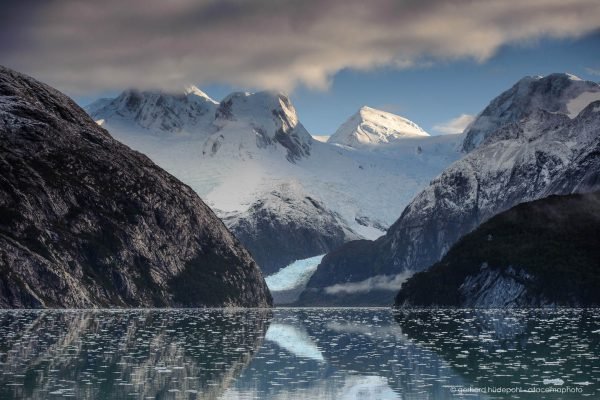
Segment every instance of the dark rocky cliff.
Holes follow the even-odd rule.
[[[600,192],[580,195],[554,196],[537,201],[521,204],[492,218],[458,241],[440,261],[424,272],[418,273],[406,281],[396,299],[396,306],[441,306],[494,308],[517,307],[570,306],[600,306]]]
[[[0,307],[209,306],[269,306],[271,298],[258,267],[250,255],[192,190],[145,157],[115,140],[68,97],[36,80],[0,66]]]

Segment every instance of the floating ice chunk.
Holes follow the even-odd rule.
[[[552,379],[544,379],[543,382],[544,385],[555,385],[559,386],[564,384],[564,380],[563,380],[559,378],[556,378]]]

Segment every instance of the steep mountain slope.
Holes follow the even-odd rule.
[[[293,261],[305,258],[305,255],[319,251],[323,254],[332,249],[340,246],[347,241],[359,239],[359,236],[348,227],[339,215],[328,210],[323,203],[301,192],[300,185],[285,184],[277,187],[270,193],[261,197],[245,212],[223,217],[224,224],[232,227],[232,231],[239,240],[243,242],[257,260],[261,260],[260,265],[264,274],[271,274]]]
[[[204,153],[214,155],[219,151],[230,150],[240,150],[240,155],[245,148],[252,152],[253,144],[259,148],[265,148],[277,143],[287,151],[286,157],[288,161],[293,162],[309,155],[312,142],[312,137],[299,122],[295,109],[288,98],[282,94],[271,92],[248,93],[236,92],[223,99],[216,112],[216,117],[214,124],[218,130],[207,140]],[[251,130],[252,135],[248,135],[247,130]],[[221,148],[229,145],[229,149]]]
[[[0,307],[199,306],[269,306],[271,299],[259,269],[250,255],[192,190],[145,157],[116,141],[69,98],[55,90],[31,78],[0,66]]]
[[[532,202],[521,204],[495,216],[458,241],[440,261],[427,270],[416,274],[405,283],[396,298],[396,306],[421,306],[498,307],[579,306],[600,305],[600,263],[600,192],[580,195],[554,196]]]
[[[337,144],[358,148],[393,143],[405,138],[423,137],[430,136],[413,122],[407,119],[391,113],[364,106],[350,118],[328,139],[328,143]]]
[[[498,122],[480,145],[460,160],[452,164],[410,203],[384,236],[371,243],[349,243],[325,258],[307,285],[307,293],[300,298],[307,303],[338,301],[328,298],[324,291],[328,286],[366,280],[378,276],[394,276],[405,271],[419,271],[437,262],[459,238],[493,216],[521,202],[534,200],[552,195],[594,191],[600,187],[600,101],[589,104],[574,119],[564,113],[537,108],[519,120],[507,123]],[[552,88],[554,80],[579,86],[581,82],[563,74],[554,74],[542,79]],[[370,294],[366,293],[356,302],[370,302]],[[594,94],[599,84],[587,83],[592,89],[589,93]],[[355,246],[361,254],[348,259],[345,254],[356,253]],[[498,98],[510,98],[511,89]],[[530,85],[537,85],[539,80],[531,80]],[[572,100],[561,97],[568,104]],[[391,290],[387,298],[392,301]],[[497,98],[491,104],[499,103]],[[554,103],[549,101],[536,104]],[[554,96],[552,91],[547,96]]]
[[[116,125],[111,118],[104,119],[104,124],[116,138],[147,155],[158,164],[192,187],[204,199],[251,250],[258,263],[268,272],[275,271],[295,260],[311,257],[330,251],[345,241],[362,237],[373,239],[380,236],[395,219],[414,194],[460,155],[458,148],[462,139],[459,135],[439,137],[420,136],[408,137],[366,150],[314,141],[303,127],[290,100],[284,95],[271,92],[232,93],[218,105],[211,122],[205,127],[199,127],[187,135],[174,134],[168,130],[154,135],[134,123]],[[92,116],[97,119],[105,114],[89,109]],[[387,121],[404,120],[390,115]],[[382,125],[381,129],[393,130]]]
[[[520,80],[512,87],[493,100],[477,117],[475,121],[465,130],[466,137],[462,149],[467,152],[471,151],[481,144],[500,127],[515,122],[539,109],[554,113],[564,114],[572,118],[576,117],[583,108],[593,101],[600,100],[600,87],[596,82],[584,81],[570,74],[555,73],[544,77],[526,77]]]

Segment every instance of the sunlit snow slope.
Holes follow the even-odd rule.
[[[364,106],[340,127],[328,140],[329,143],[345,145],[358,148],[390,143],[394,143],[405,138],[425,137],[429,136],[425,131],[412,121],[394,114]]]
[[[364,107],[351,119],[354,125],[346,123],[342,129],[352,137],[352,127],[361,132],[369,130],[371,136],[379,139],[366,148],[338,143],[324,143],[314,140],[302,125],[290,100],[284,95],[272,92],[234,93],[217,103],[196,88],[179,94],[127,91],[112,100],[103,99],[89,106],[87,111],[117,138],[142,153],[192,187],[217,213],[237,235],[247,237],[245,244],[253,253],[262,251],[265,245],[277,261],[270,263],[255,256],[266,272],[271,273],[297,259],[308,258],[331,250],[344,242],[362,237],[373,239],[383,234],[417,192],[425,186],[448,165],[460,156],[461,135],[430,137],[415,124],[399,116]],[[274,226],[282,232],[291,232],[298,227],[307,227],[309,233],[288,238],[300,250],[302,254],[288,254],[278,246],[268,247],[274,235],[267,227]],[[310,227],[314,227],[316,219],[325,222],[316,236],[324,238],[311,241]],[[260,231],[252,224],[273,219],[277,221]]]

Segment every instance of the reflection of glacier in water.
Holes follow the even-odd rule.
[[[228,399],[357,399],[450,398],[449,386],[466,384],[463,378],[455,374],[449,366],[433,352],[416,345],[406,338],[400,327],[395,321],[391,310],[383,309],[276,309],[263,345],[243,373],[225,393],[224,397]]]
[[[346,384],[342,387],[338,398],[343,400],[364,399],[393,400],[401,398],[399,394],[393,391],[389,386],[385,378],[378,376],[350,376],[347,380]]]
[[[319,362],[323,362],[325,361],[322,354],[314,343],[310,338],[304,329],[291,325],[274,323],[269,326],[265,339],[274,342],[282,348],[288,351],[296,357],[313,359]]]
[[[600,392],[600,315],[598,311],[564,310],[544,312],[514,311],[473,311],[439,310],[404,313],[383,309],[277,309],[259,310],[0,311],[0,399],[57,399],[71,397],[81,399],[357,399],[420,399],[487,398],[484,394],[473,393],[458,395],[450,390],[456,387],[480,387],[485,385],[535,387],[580,387],[583,391],[575,396],[563,395],[547,398],[596,398]],[[540,395],[521,394],[520,398],[535,399]]]

